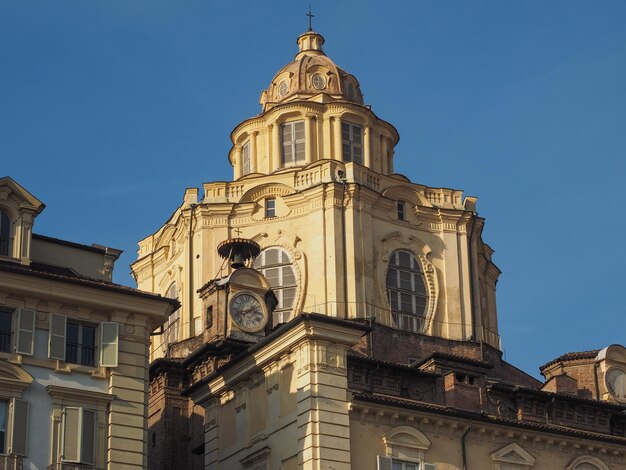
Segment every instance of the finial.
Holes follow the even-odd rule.
[[[312,18],[316,15],[313,15],[311,11],[311,7],[309,3],[309,12],[305,15],[309,17],[309,26],[308,31],[313,31],[312,26]]]

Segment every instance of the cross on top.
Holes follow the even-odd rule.
[[[309,17],[309,26],[308,31],[312,31],[312,19],[315,15],[312,14],[310,4],[309,7],[309,12],[305,15]]]
[[[233,230],[239,238],[239,235],[240,237],[242,231],[240,230],[242,229],[237,228]]]

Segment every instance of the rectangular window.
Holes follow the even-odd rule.
[[[377,469],[380,470],[436,470],[436,466],[422,461],[415,461],[411,462],[390,457],[378,456],[377,459]]]
[[[354,162],[359,164],[363,164],[363,145],[362,140],[363,134],[362,127],[352,123],[346,122],[342,122],[342,144],[343,162]]]
[[[406,220],[405,217],[405,205],[404,201],[397,201],[397,218],[402,221]]]
[[[288,167],[303,164],[305,160],[305,140],[304,121],[295,121],[286,123],[281,126],[282,150],[282,167]]]
[[[85,409],[81,407],[67,407],[63,409],[63,430],[62,434],[63,442],[63,447],[62,461],[93,465],[95,460],[96,424],[96,411]]]
[[[251,172],[250,161],[250,143],[248,140],[242,147],[242,151],[241,155],[242,161],[242,174],[245,175]]]
[[[71,321],[67,321],[66,330],[66,362],[88,366],[95,366],[96,338],[96,326]]]
[[[276,213],[275,209],[276,207],[275,203],[275,199],[271,198],[267,199],[265,199],[265,217],[268,218],[275,217]]]
[[[12,325],[13,312],[6,310],[0,310],[0,352],[11,352]]]

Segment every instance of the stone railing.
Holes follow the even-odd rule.
[[[58,463],[52,464],[47,467],[47,470],[105,470],[95,466],[83,464],[75,463],[61,462],[63,463]]]

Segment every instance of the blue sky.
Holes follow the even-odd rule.
[[[349,1],[311,0],[315,29],[325,35],[327,55],[359,79],[366,101],[380,117],[396,125],[402,137],[396,149],[396,170],[418,183],[456,188],[478,197],[479,213],[488,220],[483,238],[496,250],[494,260],[503,272],[498,285],[498,311],[506,359],[535,375],[539,365],[562,353],[626,343],[625,306],[626,226],[623,192],[626,167],[626,1],[532,1]],[[232,179],[227,157],[230,130],[242,120],[260,112],[259,96],[277,70],[297,52],[295,38],[307,28],[308,0],[215,2],[194,0],[22,1],[0,0],[0,175],[10,175],[48,205],[34,227],[36,232],[89,244],[98,243],[126,250],[116,267],[116,282],[134,285],[127,266],[136,258],[136,242],[157,229],[180,203],[185,187],[199,187],[205,181]]]

